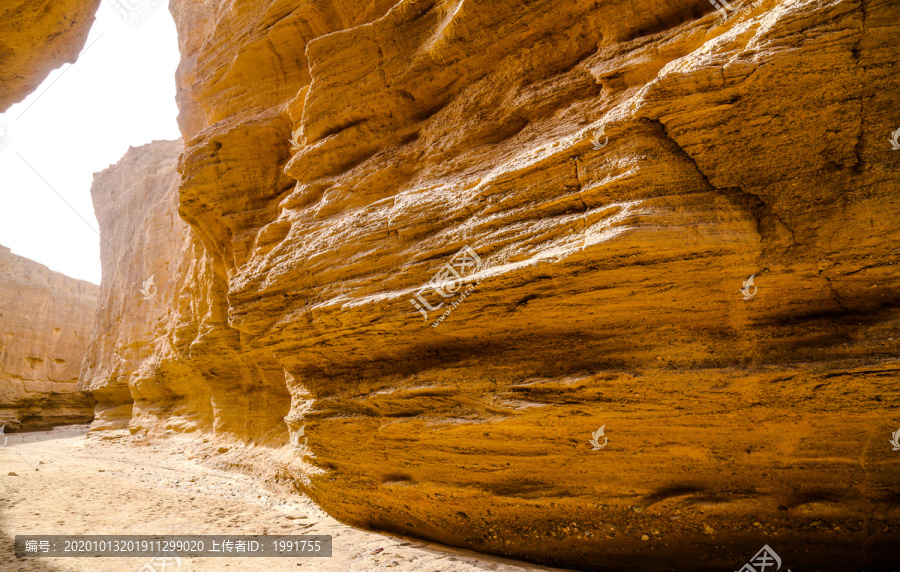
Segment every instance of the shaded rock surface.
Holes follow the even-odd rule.
[[[725,16],[707,2],[402,0],[354,5],[337,0],[226,4],[172,1],[182,51],[178,97],[185,150],[179,161],[178,215],[189,225],[128,254],[147,263],[128,283],[168,268],[164,309],[120,305],[103,323],[149,324],[145,344],[130,362],[105,349],[91,367],[130,376],[100,375],[88,387],[129,387],[137,402],[132,429],[211,429],[222,436],[284,447],[272,461],[334,516],[346,522],[556,565],[653,570],[738,568],[768,542],[788,566],[825,571],[895,563],[900,459],[887,441],[899,424],[898,154],[892,151],[900,48],[900,4],[891,0],[765,0],[733,3]],[[103,234],[124,247],[153,225],[99,216]],[[303,429],[300,460],[286,448],[288,430]],[[462,279],[446,282],[461,252],[474,264],[455,266]],[[125,199],[94,194],[100,211]],[[588,443],[599,427],[606,428],[598,447]]]
[[[94,403],[90,395],[78,389],[79,366],[87,348],[89,333],[93,323],[99,288],[95,285],[52,271],[43,265],[12,253],[8,248],[0,246],[0,425],[6,425],[6,431],[46,429],[53,426],[88,422],[92,419]]]
[[[0,4],[0,113],[5,112],[12,105],[22,100],[39,86],[51,71],[66,63],[74,63],[84,46],[101,0],[8,0]]]

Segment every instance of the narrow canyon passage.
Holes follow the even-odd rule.
[[[126,430],[86,436],[88,426],[67,426],[48,431],[10,435],[6,447],[0,447],[0,561],[1,571],[58,572],[106,572],[137,571],[147,562],[147,558],[51,558],[15,560],[13,546],[15,534],[84,534],[93,535],[150,534],[297,534],[334,536],[332,558],[183,558],[179,572],[227,570],[269,572],[303,570],[353,572],[388,569],[395,572],[518,572],[559,570],[476,554],[420,541],[359,530],[331,519],[304,496],[264,490],[258,483],[233,471],[216,470],[189,457],[185,441],[177,438],[137,446]]]
[[[177,570],[447,571],[568,569],[590,572],[900,572],[900,28],[900,0],[76,0],[10,0],[0,7],[0,298],[0,434],[0,550],[0,570],[163,571],[137,559],[46,559],[21,537],[12,556],[14,534],[329,535],[334,556],[315,560],[192,558]]]

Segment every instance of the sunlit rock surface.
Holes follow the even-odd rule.
[[[283,448],[264,458],[341,520],[489,552],[586,569],[739,569],[766,543],[778,551],[787,569],[848,570],[896,563],[900,459],[888,440],[900,424],[898,411],[900,153],[892,151],[900,45],[900,4],[891,0],[736,0],[724,15],[706,1],[410,1],[355,4],[333,0],[227,4],[172,1],[182,49],[178,97],[185,152],[179,160],[178,213],[192,230],[135,220],[97,195],[101,226],[140,271],[117,279],[129,297],[100,322],[148,325],[131,359],[109,350],[93,366],[128,372],[128,380],[104,373],[96,385],[130,387],[137,400],[133,430],[201,429]],[[475,265],[458,265],[464,283],[440,284],[446,297],[424,286],[463,252]],[[158,298],[142,306],[136,288],[155,271]],[[286,446],[288,432],[302,428],[299,453]],[[120,187],[142,178],[123,168]]]
[[[0,113],[4,112],[12,105],[22,100],[39,86],[51,71],[67,63],[74,63],[84,46],[101,0],[4,0],[0,5]]]
[[[89,422],[93,416],[93,401],[90,395],[78,390],[79,366],[87,348],[89,335],[93,323],[99,288],[95,285],[63,275],[29,259],[13,254],[9,249],[0,245],[0,426],[6,425],[6,431],[45,429],[57,425]]]

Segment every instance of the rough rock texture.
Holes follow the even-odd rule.
[[[173,279],[183,257],[181,251],[189,231],[177,214],[177,191],[179,180],[174,165],[182,149],[181,141],[157,141],[138,148],[131,148],[117,164],[95,175],[91,191],[101,234],[101,257],[103,272],[96,322],[91,338],[90,349],[84,361],[80,378],[81,388],[91,391],[98,402],[93,429],[125,428],[131,420],[133,399],[130,383],[136,384],[141,371],[153,370],[155,352],[165,353],[165,339],[157,340],[157,334],[166,332],[162,320],[171,312],[176,283]]]
[[[12,105],[22,100],[39,86],[51,71],[66,63],[73,63],[84,46],[101,0],[6,0],[0,6],[0,113],[4,112]]]
[[[283,440],[283,418],[288,409],[289,395],[283,383],[260,387],[255,375],[276,363],[270,358],[256,359],[243,353],[237,331],[228,328],[220,307],[213,307],[208,301],[223,294],[208,258],[189,227],[178,215],[180,178],[175,167],[183,145],[180,141],[159,141],[131,150],[115,165],[95,176],[91,194],[102,236],[101,255],[103,274],[97,321],[81,376],[81,388],[91,391],[98,401],[94,430],[129,427],[136,432],[154,425],[181,432],[202,429],[244,437],[279,426],[278,440]]]
[[[8,431],[45,429],[57,425],[89,422],[93,416],[93,401],[89,394],[78,390],[79,365],[86,350],[90,330],[93,324],[99,288],[95,284],[65,276],[29,259],[12,254],[9,248],[0,246],[0,426],[6,425]]]
[[[179,215],[192,227],[181,250],[140,268],[147,273],[167,260],[178,281],[143,362],[155,364],[128,381],[140,403],[134,429],[209,428],[259,444],[286,443],[286,430],[305,429],[303,459],[281,463],[281,477],[293,479],[339,519],[484,551],[584,569],[738,569],[768,543],[788,567],[819,570],[875,569],[896,561],[900,456],[887,441],[900,425],[898,271],[900,154],[891,151],[900,65],[900,4],[893,0],[736,0],[724,16],[707,1],[633,2],[614,0],[403,0],[354,4],[337,0],[224,3],[172,1],[183,57],[177,78],[185,151],[180,160]],[[448,298],[423,287],[467,245],[481,262],[463,272],[465,284],[436,282]],[[129,306],[109,315],[157,323]],[[597,451],[587,441],[603,425],[608,442]],[[738,292],[753,275],[752,298]],[[134,240],[121,230],[113,244]]]

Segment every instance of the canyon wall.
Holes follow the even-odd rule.
[[[181,141],[156,141],[143,147],[131,148],[117,164],[95,175],[91,191],[101,235],[101,257],[103,273],[95,326],[91,336],[90,348],[82,365],[80,383],[83,390],[90,391],[97,401],[96,416],[92,430],[126,428],[132,418],[134,397],[130,385],[137,385],[142,371],[153,372],[156,368],[155,354],[163,354],[168,350],[165,320],[177,299],[177,275],[186,273],[181,263],[187,258],[181,250],[189,239],[188,228],[178,216],[177,188],[180,181],[174,167],[182,148]],[[165,405],[163,396],[159,396],[160,405]]]
[[[84,45],[101,0],[9,0],[0,5],[0,113],[5,112],[12,105],[22,100],[39,86],[51,71],[66,63],[74,63]]]
[[[179,175],[175,167],[184,147],[181,141],[157,141],[131,150],[115,165],[95,175],[91,193],[102,237],[101,252],[103,274],[96,324],[80,378],[81,387],[98,400],[93,430],[129,428],[134,432],[171,430],[181,432],[204,430],[244,437],[278,429],[277,441],[283,441],[283,418],[288,409],[289,395],[283,384],[283,371],[278,369],[282,383],[261,386],[259,377],[271,375],[272,357],[256,357],[243,353],[237,331],[228,328],[223,306],[211,302],[225,295],[215,268],[190,227],[179,217]]]
[[[122,292],[102,313],[82,383],[125,424],[129,393],[136,405],[129,424],[134,431],[204,430],[226,440],[281,447],[232,451],[234,463],[270,465],[341,520],[489,552],[583,569],[735,569],[768,542],[788,567],[833,571],[891,564],[900,531],[900,456],[887,441],[900,425],[898,271],[900,153],[893,151],[900,37],[900,4],[892,0],[737,0],[718,10],[706,0],[628,3],[618,0],[393,0],[358,6],[338,0],[225,3],[172,1],[182,54],[177,91],[185,148],[177,163],[159,158],[156,194],[103,193],[143,183],[148,166],[139,155],[97,177],[94,195],[102,232],[136,270],[110,267],[116,254],[104,249],[104,296]],[[158,297],[141,307],[136,289],[151,274],[157,275]],[[297,454],[287,444],[288,429],[306,434]]]
[[[45,429],[57,425],[90,422],[93,416],[93,401],[90,395],[78,390],[79,365],[88,345],[89,333],[93,324],[99,289],[96,285],[65,276],[29,259],[14,254],[7,248],[0,245],[0,426],[5,425],[8,431]]]

